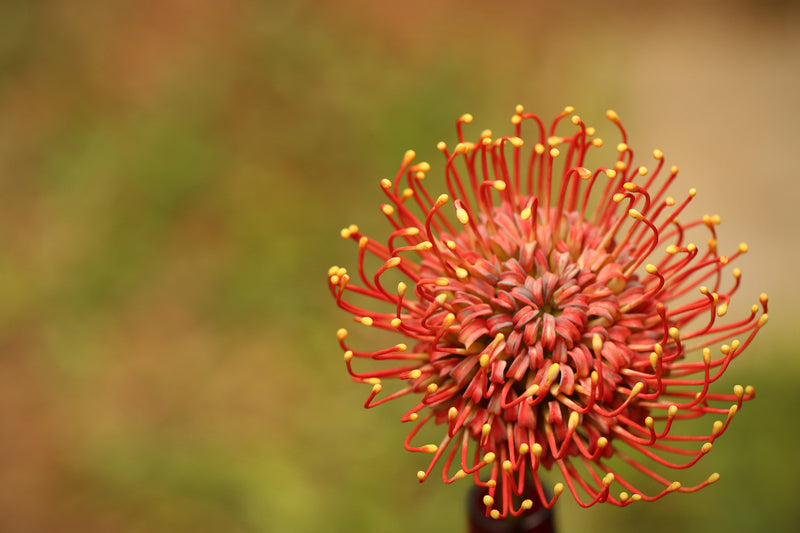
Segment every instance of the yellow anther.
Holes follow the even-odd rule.
[[[633,387],[631,391],[631,395],[632,397],[636,396],[644,389],[645,385],[643,382],[637,382]]]
[[[649,358],[651,366],[654,370],[657,369],[658,361],[659,358],[656,352],[651,352]]]
[[[556,148],[551,148],[549,152],[550,156],[553,158],[555,158],[559,156],[560,155],[560,151]]]
[[[348,333],[348,332],[345,328],[341,328],[337,330],[337,339],[340,341],[347,337]]]
[[[648,169],[646,167],[642,166],[640,166],[637,171],[640,176],[644,176],[648,173]]]
[[[749,385],[745,387],[745,392],[748,396],[752,396],[754,393],[754,387],[750,385]]]
[[[596,443],[598,448],[602,449],[606,447],[608,443],[608,441],[606,437],[602,437],[598,438],[597,443]]]
[[[394,207],[390,205],[384,203],[381,207],[382,212],[387,216],[391,216],[394,212]]]
[[[344,228],[340,231],[340,235],[343,239],[347,239],[350,238],[351,234],[351,233],[348,228]]]
[[[518,137],[511,137],[510,139],[509,137],[509,141],[514,147],[518,148],[524,146],[524,140]]]
[[[673,327],[669,328],[668,333],[671,338],[675,340],[679,340],[680,338],[680,333],[677,327]]]
[[[457,243],[454,241],[450,240],[446,240],[445,243],[448,248],[452,250],[455,250],[457,246]]]
[[[395,350],[399,352],[405,352],[407,349],[407,345],[404,343],[399,343],[395,345]]]
[[[334,265],[330,267],[328,271],[328,275],[329,277],[336,274],[338,271],[340,267],[336,266],[338,265]]]
[[[706,454],[711,451],[712,447],[713,447],[712,443],[708,442],[707,442],[705,443],[704,443],[701,449],[702,453],[705,454]]]
[[[653,429],[654,425],[654,419],[651,417],[649,416],[645,418],[645,426],[649,429]]]
[[[691,253],[693,253],[697,251],[697,247],[696,244],[692,243],[689,243],[687,246],[687,251]]]
[[[464,279],[468,277],[469,276],[469,272],[465,269],[460,267],[456,267],[455,270],[456,276],[460,279]]]
[[[717,311],[717,316],[720,317],[724,316],[727,312],[729,306],[725,303],[723,303],[718,306]]]
[[[528,454],[530,450],[528,443],[524,443],[520,445],[519,450],[519,454],[524,456]]]
[[[631,496],[631,500],[634,501],[640,501],[642,497],[641,494],[634,494]]]
[[[768,295],[765,293],[761,293],[759,297],[759,301],[760,301],[762,305],[766,305],[768,302]]]
[[[630,496],[629,495],[627,492],[623,491],[619,493],[619,500],[622,502],[624,502],[628,500]]]
[[[381,392],[382,390],[382,384],[380,383],[376,383],[374,384],[373,385],[372,392],[373,394],[377,394]]]
[[[500,512],[496,509],[492,509],[490,513],[491,518],[496,520],[500,518]]]
[[[440,207],[445,204],[449,200],[449,196],[446,194],[441,194],[437,199],[435,205],[437,208]]]
[[[519,104],[518,103],[515,107],[515,111],[517,114],[521,114],[524,112],[524,108],[523,105]]]
[[[367,244],[368,244],[369,240],[366,236],[362,236],[359,240],[359,246],[361,249],[366,248]]]
[[[397,318],[393,318],[390,323],[393,328],[399,328],[402,322],[401,319]]]
[[[410,379],[418,379],[421,377],[422,373],[419,369],[415,369],[411,371],[410,371],[408,375],[409,380]]]
[[[653,152],[653,156],[656,160],[660,160],[663,159],[663,153],[662,151],[658,149],[654,149]]]
[[[615,169],[620,172],[621,172],[627,169],[628,165],[623,161],[619,161],[615,163]]]
[[[434,444],[429,444],[422,447],[422,451],[425,453],[434,453],[438,450],[438,446]]]
[[[604,172],[609,179],[613,179],[616,177],[617,173],[615,170],[611,169],[606,169]]]
[[[711,352],[709,348],[705,348],[702,350],[702,354],[703,360],[705,365],[709,365],[711,361]]]
[[[564,484],[562,483],[556,483],[553,488],[553,491],[554,497],[558,497],[563,493],[564,489]]]
[[[574,112],[575,108],[572,106],[566,106],[564,109],[563,113],[566,114],[570,114]]]
[[[452,421],[456,419],[458,415],[458,411],[456,407],[451,407],[448,411],[448,418],[451,422]]]
[[[372,318],[368,316],[366,317],[362,317],[360,320],[361,323],[366,326],[372,326],[374,322]]]
[[[547,143],[550,147],[554,147],[563,142],[563,138],[561,137],[556,136],[552,136],[548,138]]]
[[[700,293],[704,295],[708,295],[709,293],[709,289],[705,286],[701,286],[699,289]]]
[[[487,481],[486,484],[488,488],[494,488],[496,485],[496,481],[492,479],[491,479]]]
[[[520,216],[522,220],[527,220],[531,217],[532,213],[531,208],[527,207],[521,211]]]
[[[439,305],[443,305],[446,302],[447,298],[447,294],[445,293],[439,293],[434,299]]]
[[[615,475],[610,472],[603,478],[602,482],[605,487],[609,487],[613,482],[615,479]]]
[[[421,470],[417,472],[417,478],[420,480],[418,481],[423,481],[426,479],[427,475],[425,472]]]
[[[591,141],[592,145],[596,147],[601,147],[603,144],[603,142],[602,138],[598,138],[600,137],[596,138]]]
[[[511,118],[511,123],[515,125],[517,125],[521,123],[522,121],[522,117],[518,115],[513,115]]]
[[[620,120],[617,113],[613,110],[608,110],[606,113],[606,117],[607,119],[613,121],[611,122],[616,122]]]
[[[717,214],[711,216],[712,221],[715,225],[719,225],[721,222],[721,217]]]
[[[502,467],[505,472],[509,473],[513,472],[513,465],[510,460],[507,460],[503,461]]]
[[[695,196],[697,192],[695,188],[690,188],[689,191],[689,195],[690,197],[694,197]]]
[[[494,501],[493,497],[487,494],[483,498],[483,502],[486,507],[491,507],[494,503]]]
[[[388,189],[392,187],[392,183],[391,180],[384,178],[385,179],[381,179],[380,184],[381,187],[385,189]]]
[[[712,427],[712,436],[716,436],[720,433],[724,426],[723,422],[719,420],[718,420],[716,421],[715,421]]]
[[[617,151],[621,153],[626,151],[627,149],[628,151],[628,145],[625,143],[619,143],[617,146]]]
[[[558,375],[559,375],[560,371],[560,366],[558,363],[554,363],[548,368],[547,380],[553,382]]]
[[[738,384],[734,386],[734,392],[735,396],[739,399],[742,399],[744,395],[744,389],[740,384],[739,386]]]
[[[467,211],[465,209],[461,208],[457,208],[456,211],[456,216],[459,222],[464,225],[468,224],[469,220],[469,215]]]
[[[586,130],[586,135],[591,136],[593,136],[595,133],[595,128],[593,127],[587,127]]]
[[[543,449],[541,445],[537,443],[533,443],[531,450],[534,456],[538,458],[542,455],[543,451]]]
[[[353,350],[348,350],[344,352],[344,360],[346,363],[351,361],[354,355],[355,354],[351,351]]]
[[[488,423],[486,423],[482,426],[481,431],[481,435],[484,437],[488,435],[491,431],[491,425]]]
[[[409,420],[413,422],[413,421],[417,421],[419,417],[418,413],[414,412],[407,415],[409,416]]]
[[[659,357],[663,356],[663,348],[661,344],[660,343],[656,343],[653,348],[656,353],[657,353]]]
[[[631,182],[627,182],[623,184],[623,188],[627,191],[631,192],[637,188],[637,185]]]
[[[594,334],[592,340],[592,346],[594,351],[596,352],[600,352],[603,344],[602,339],[599,334]]]
[[[545,151],[545,146],[540,143],[538,143],[534,145],[534,150],[538,155],[542,155]]]
[[[575,125],[579,125],[581,122],[581,118],[579,117],[581,116],[575,115],[571,117],[571,122]]]
[[[498,191],[504,191],[506,188],[506,182],[501,180],[495,180],[493,184],[493,188],[494,188]]]
[[[674,198],[669,196],[665,198],[665,205],[668,206],[674,206],[676,202]]]
[[[407,288],[407,284],[401,281],[399,283],[398,281],[397,289],[399,294],[402,295],[406,292]]]
[[[588,179],[592,176],[592,172],[588,169],[584,167],[576,167],[576,170],[580,178],[584,180]]]
[[[615,193],[612,197],[613,201],[617,203],[618,203],[625,199],[625,194],[623,193]]]
[[[572,411],[569,418],[568,423],[568,428],[572,429],[572,430],[576,429],[579,423],[580,416],[579,415],[576,411]]]
[[[768,319],[768,316],[765,312],[759,319],[757,325],[758,328],[762,327],[767,323]]]
[[[448,278],[442,277],[440,277],[436,279],[435,284],[438,286],[448,286],[450,282]]]
[[[454,476],[454,480],[459,480],[464,478],[467,476],[466,472],[463,471],[465,470],[459,469]]]
[[[392,257],[386,261],[385,264],[386,268],[392,268],[397,267],[400,263],[402,258],[398,257]]]
[[[644,218],[643,216],[638,210],[634,209],[629,209],[628,214],[633,218],[637,220],[641,220]]]
[[[533,504],[532,500],[530,499],[524,499],[521,503],[521,509],[526,510],[528,510],[532,508]]]
[[[473,119],[473,117],[471,114],[467,113],[466,113],[461,116],[461,121],[467,124],[468,124],[472,123]]]
[[[707,479],[707,483],[711,484],[717,482],[720,478],[720,474],[715,472],[710,475]]]
[[[442,152],[446,150],[446,143],[443,141],[439,141],[437,144],[437,150],[442,151]]]
[[[483,460],[485,463],[490,464],[494,462],[496,458],[496,456],[494,452],[488,452],[488,453],[484,455]],[[483,426],[485,427],[489,424],[487,424]]]
[[[667,492],[674,492],[681,488],[681,483],[677,481],[676,481],[672,483],[671,483],[667,489]]]
[[[489,361],[490,357],[488,353],[485,353],[480,355],[479,361],[481,368],[485,368],[489,365]]]

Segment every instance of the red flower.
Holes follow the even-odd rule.
[[[742,273],[735,267],[730,280],[722,278],[727,266],[748,250],[743,243],[729,256],[717,254],[716,215],[685,223],[677,218],[695,195],[693,188],[682,201],[666,195],[679,169],[665,170],[662,152],[654,150],[654,170],[634,164],[626,133],[613,110],[605,115],[622,132],[615,159],[609,167],[585,168],[585,157],[604,144],[569,106],[547,128],[540,118],[518,106],[512,120],[516,133],[495,139],[487,129],[472,143],[462,134],[462,125],[473,122],[469,114],[457,119],[458,143],[451,151],[443,142],[437,146],[446,158],[444,177],[448,193],[433,198],[422,185],[430,164],[413,163],[415,152],[407,151],[394,183],[385,178],[380,184],[389,201],[381,207],[393,228],[385,244],[362,235],[354,225],[340,233],[359,244],[357,276],[336,265],[329,270],[329,287],[339,306],[365,326],[393,331],[405,338],[404,342],[374,351],[357,351],[346,344],[347,330],[337,333],[352,379],[373,385],[365,407],[412,394],[417,402],[401,419],[415,424],[404,444],[409,451],[433,454],[429,466],[417,476],[423,482],[439,462],[446,484],[472,474],[476,484],[489,488],[484,501],[490,517],[517,515],[533,503],[524,499],[515,509],[514,498],[530,483],[548,508],[567,487],[582,507],[605,501],[622,506],[637,500],[655,500],[671,492],[692,492],[718,480],[716,472],[697,486],[685,487],[659,471],[688,468],[710,451],[744,401],[755,397],[752,387],[735,386],[732,393],[712,392],[712,386],[767,321],[767,295],[743,317],[723,322]],[[412,444],[421,428],[430,422],[441,425],[444,435],[438,444]],[[711,415],[714,420],[704,435],[682,434],[683,420]],[[564,479],[547,499],[539,470],[557,470]],[[641,471],[656,490],[640,490],[624,472]],[[354,368],[354,359],[381,361],[390,366],[360,372]],[[707,244],[697,245],[687,239],[695,230],[706,230]],[[558,123],[571,114],[572,133],[556,134]],[[523,142],[523,124],[532,126],[534,142]],[[366,271],[371,255],[379,259],[376,271]],[[399,383],[390,391],[384,391],[384,379]],[[389,287],[386,277],[405,280]]]

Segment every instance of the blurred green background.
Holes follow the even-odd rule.
[[[609,139],[613,134],[601,118],[608,107],[618,110],[640,155],[659,147],[682,171],[675,190],[698,186],[697,210],[722,215],[720,245],[729,249],[745,239],[752,250],[739,264],[745,273],[738,301],[744,310],[764,290],[771,295],[771,321],[761,337],[731,369],[729,381],[755,385],[758,395],[694,472],[700,479],[718,469],[722,481],[696,495],[679,495],[622,510],[599,505],[585,512],[565,497],[557,508],[560,531],[795,531],[800,524],[799,426],[790,419],[800,399],[796,345],[798,239],[796,162],[800,83],[800,14],[792,2],[586,2],[372,1],[118,0],[101,2],[6,0],[0,4],[0,532],[362,532],[463,531],[466,482],[449,487],[415,480],[425,458],[403,452],[402,404],[363,411],[366,388],[350,383],[333,333],[349,319],[335,308],[325,285],[328,265],[355,265],[355,248],[338,237],[340,227],[355,222],[376,236],[385,230],[378,179],[392,176],[408,147],[441,170],[435,142],[454,139],[454,118],[467,111],[475,115],[474,131],[508,128],[515,103],[550,117],[571,104]]]

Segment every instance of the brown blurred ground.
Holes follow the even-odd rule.
[[[380,232],[378,179],[392,174],[404,150],[413,147],[437,166],[436,140],[451,139],[454,117],[472,111],[478,128],[502,129],[517,102],[550,116],[569,103],[599,127],[606,107],[618,110],[641,154],[657,147],[683,169],[678,187],[698,186],[697,211],[722,215],[721,246],[747,241],[752,252],[744,260],[743,306],[764,290],[771,295],[771,322],[762,340],[737,363],[731,380],[756,384],[761,399],[746,408],[700,472],[722,471],[722,481],[702,494],[624,510],[558,508],[562,529],[647,530],[793,530],[800,522],[795,499],[800,471],[793,448],[800,432],[790,421],[798,398],[793,342],[798,254],[796,207],[800,186],[794,176],[800,84],[800,18],[792,2],[577,3],[555,6],[541,2],[373,2],[117,1],[105,2],[4,2],[0,8],[0,532],[200,531],[459,531],[463,488],[416,484],[419,458],[403,453],[396,407],[363,413],[363,390],[347,381],[332,334],[343,321],[325,292],[324,275],[330,263],[353,263],[353,249],[337,238],[339,227],[354,222]]]

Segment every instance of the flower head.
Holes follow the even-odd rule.
[[[357,273],[335,266],[328,273],[329,287],[339,306],[362,325],[397,332],[403,342],[373,351],[359,351],[347,345],[347,329],[337,333],[352,379],[372,385],[366,408],[408,395],[415,399],[401,421],[415,424],[404,444],[407,450],[433,455],[418,480],[425,481],[438,463],[445,483],[472,475],[476,484],[487,488],[486,513],[496,518],[519,514],[533,503],[513,497],[532,485],[547,508],[567,489],[583,507],[602,501],[624,506],[638,500],[655,500],[671,492],[692,492],[718,480],[716,472],[697,486],[684,487],[670,475],[671,470],[689,468],[710,450],[745,401],[755,397],[752,387],[735,386],[732,392],[718,392],[714,385],[767,321],[767,296],[741,316],[728,319],[732,295],[739,286],[741,270],[728,266],[748,250],[742,243],[727,256],[717,252],[717,215],[683,223],[677,219],[697,193],[693,189],[677,200],[666,193],[678,174],[677,167],[666,168],[662,151],[652,151],[653,170],[635,163],[626,132],[614,111],[605,114],[622,135],[610,164],[593,169],[585,167],[587,154],[601,151],[602,141],[569,106],[549,126],[519,105],[512,119],[514,135],[495,138],[488,129],[472,142],[465,139],[463,125],[473,122],[470,114],[457,119],[458,143],[451,149],[442,142],[445,194],[433,197],[423,185],[431,166],[407,152],[394,182],[384,178],[380,185],[388,201],[380,207],[393,229],[384,243],[363,235],[355,225],[342,230],[341,235],[359,244]],[[441,440],[431,444],[414,443],[425,424],[440,425]],[[562,477],[549,499],[541,481],[543,469]],[[710,416],[703,433],[685,432],[685,420]]]

